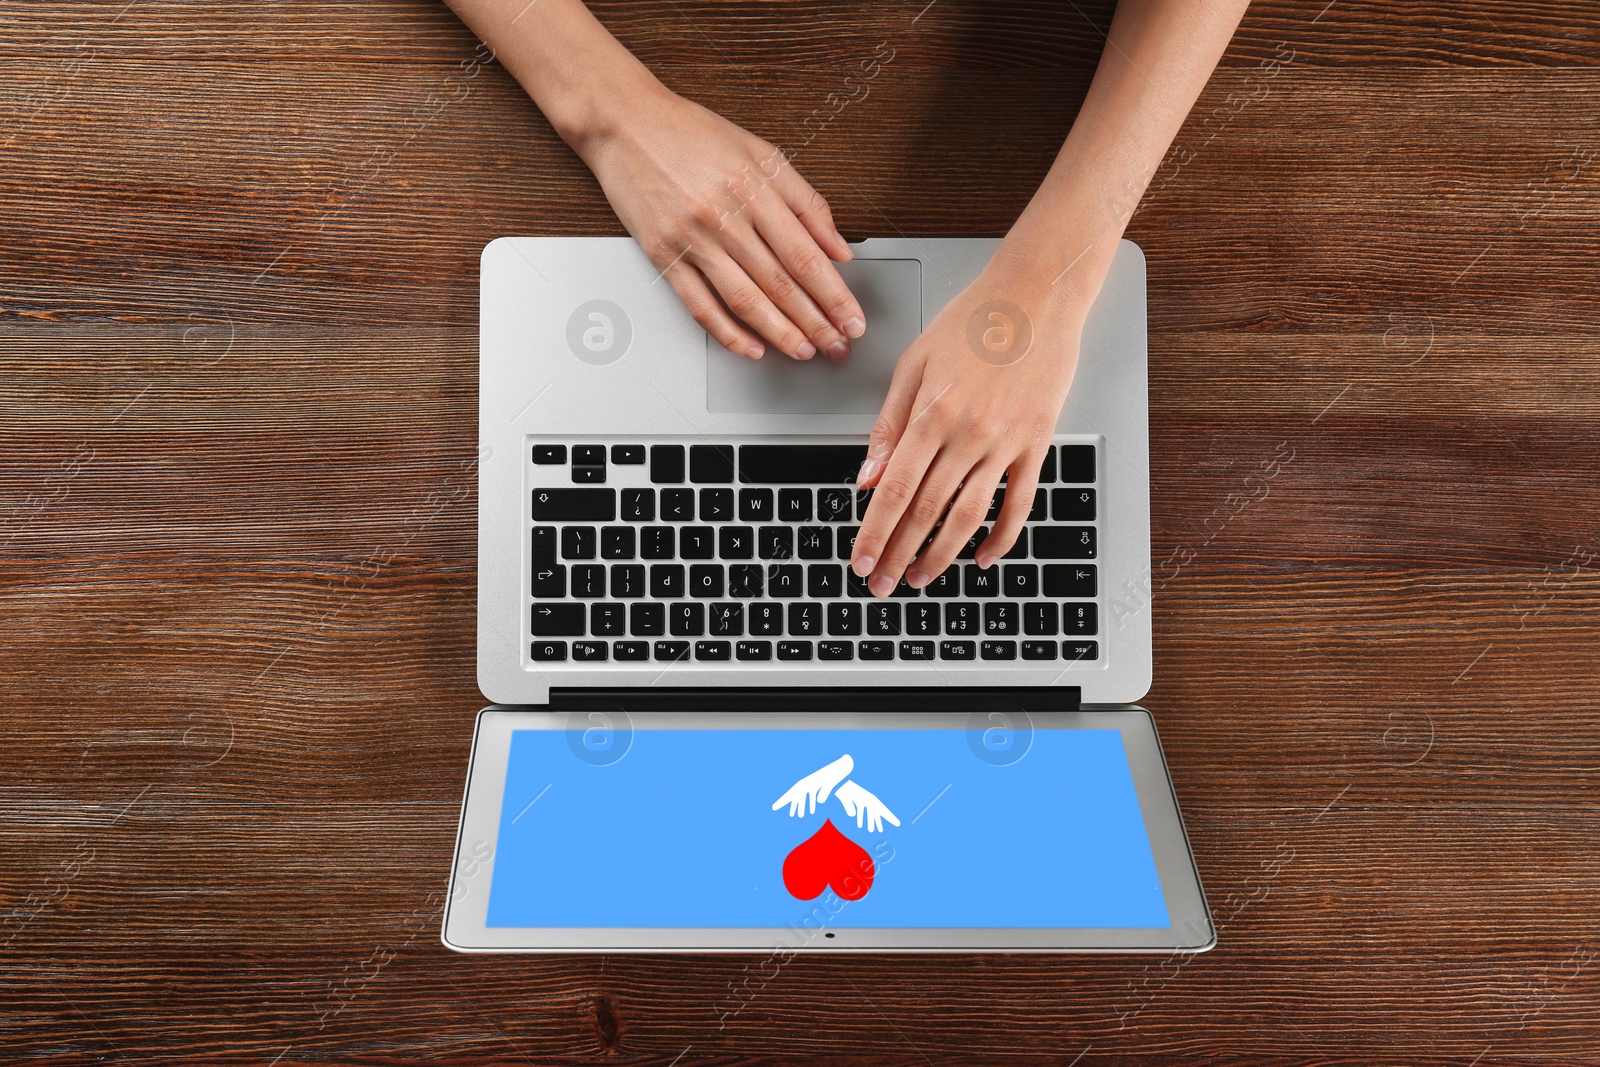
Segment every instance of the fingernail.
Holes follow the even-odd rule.
[[[976,561],[977,565],[982,569],[987,569],[994,564],[996,557],[991,554],[979,556]]]
[[[839,340],[828,346],[826,350],[828,357],[832,360],[837,362],[843,360],[848,356],[850,349],[848,342],[844,340]]]
[[[851,316],[844,321],[841,325],[843,332],[850,338],[858,338],[864,333],[865,325],[863,319],[858,316]]]
[[[845,247],[846,253],[846,258],[853,258],[853,251],[849,248],[848,243],[839,231],[835,230],[834,235],[838,242]]]
[[[920,589],[928,583],[931,579],[926,573],[919,570],[912,570],[907,575],[907,582],[911,587]]]
[[[875,557],[869,555],[858,558],[853,564],[853,568],[856,574],[863,577],[870,573],[876,561]]]
[[[764,353],[764,347],[759,345],[752,345],[746,349],[744,354],[753,359],[758,359],[762,357]]]
[[[889,441],[883,438],[878,438],[871,443],[869,447],[868,456],[881,461],[886,460],[891,449]]]
[[[885,576],[876,576],[869,581],[869,588],[876,597],[887,597],[892,591],[896,582]]]
[[[799,346],[796,352],[797,359],[811,359],[816,353],[816,347],[807,340]]]
[[[883,469],[884,464],[879,458],[869,455],[864,461],[858,473],[856,480],[858,485],[872,478]]]

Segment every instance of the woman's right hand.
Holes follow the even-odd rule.
[[[693,317],[723,348],[751,358],[761,358],[767,342],[793,358],[810,359],[818,352],[837,362],[849,356],[849,340],[864,333],[864,313],[829,260],[848,261],[853,254],[834,226],[828,203],[798,174],[777,148],[707,109],[658,86],[642,97],[629,96],[625,116],[575,146],[599,181],[620,220],[682,300]]]

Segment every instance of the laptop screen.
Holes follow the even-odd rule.
[[[663,729],[632,732],[624,744],[588,742],[581,731],[515,730],[512,735],[487,914],[488,927],[677,928],[1170,928],[1171,922],[1120,732],[1112,729],[1045,729],[1019,734],[919,727],[915,729]]]

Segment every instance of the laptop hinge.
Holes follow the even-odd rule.
[[[606,704],[628,711],[723,711],[960,712],[972,712],[992,701],[1011,703],[1031,712],[1078,711],[1082,690],[1075,686],[1016,688],[932,686],[928,687],[612,688],[552,688],[549,710],[590,710]]]

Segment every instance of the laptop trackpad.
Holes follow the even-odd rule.
[[[851,355],[841,364],[834,364],[820,354],[809,361],[797,361],[771,348],[761,360],[752,360],[732,354],[707,337],[707,410],[716,414],[815,413],[874,414],[881,409],[896,360],[921,332],[921,263],[915,259],[858,259],[834,266],[863,309],[867,325],[865,335],[853,341]]]

